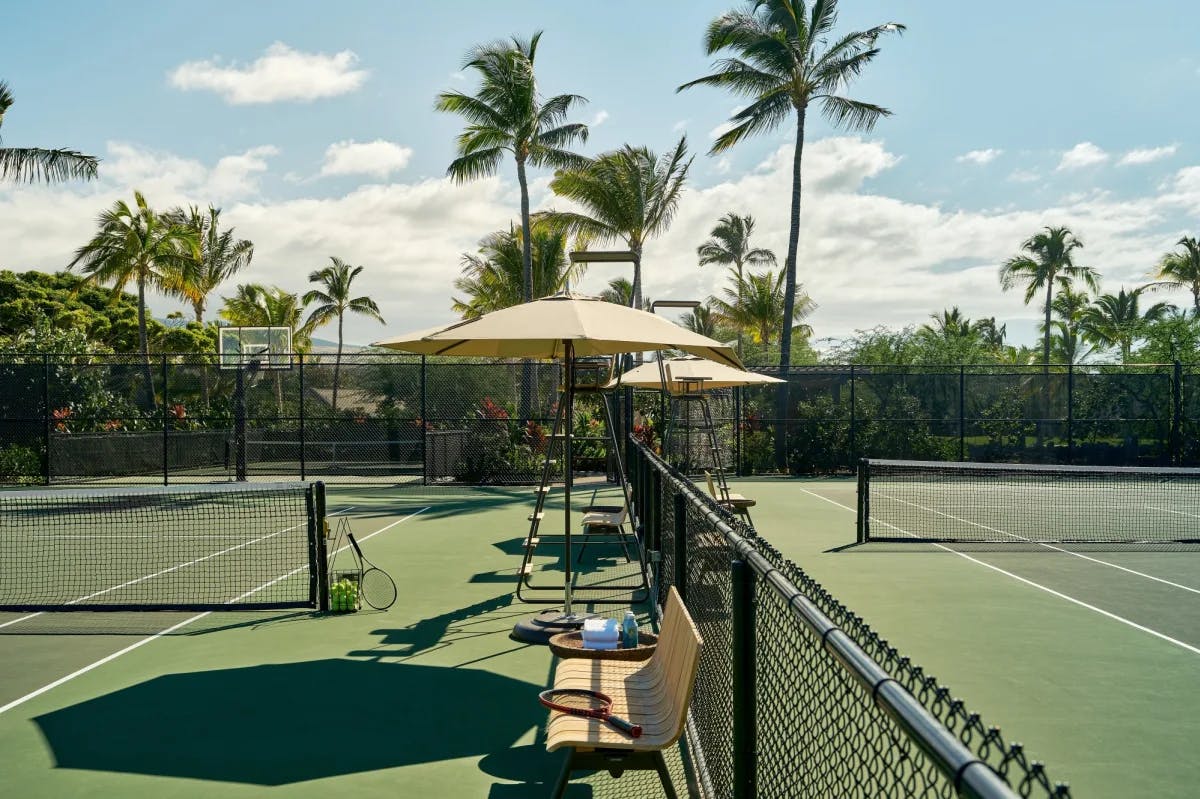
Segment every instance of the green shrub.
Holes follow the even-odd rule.
[[[24,485],[30,485],[40,483],[42,479],[42,461],[40,453],[31,447],[15,444],[0,450],[0,483],[14,483]]]

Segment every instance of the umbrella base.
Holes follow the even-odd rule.
[[[529,643],[543,645],[548,644],[550,638],[556,634],[576,631],[582,627],[586,618],[594,618],[596,614],[585,614],[573,613],[569,616],[565,615],[562,609],[544,611],[530,618],[522,620],[515,625],[510,635],[513,639]]]

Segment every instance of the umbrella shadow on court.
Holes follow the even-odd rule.
[[[545,714],[535,698],[537,686],[482,670],[334,659],[166,675],[35,718],[59,768],[142,774],[270,786],[488,754],[508,749],[530,729],[543,723]],[[313,702],[338,686],[343,687],[335,703]],[[504,711],[479,713],[481,696],[486,706]],[[342,745],[347,730],[353,732],[352,745]]]

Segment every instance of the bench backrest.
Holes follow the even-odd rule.
[[[669,711],[674,733],[667,746],[682,735],[699,665],[699,658],[703,641],[676,588],[672,586],[669,591],[658,643],[649,666],[659,672],[664,692],[665,709]]]

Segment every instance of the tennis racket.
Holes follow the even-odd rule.
[[[360,580],[360,589],[362,597],[369,606],[377,610],[386,610],[393,605],[397,597],[397,589],[393,580],[387,573],[376,567],[366,559],[352,532],[348,532],[347,537],[360,562],[361,575]]]
[[[551,689],[539,693],[539,701],[548,708],[571,715],[594,718],[604,721],[632,738],[641,737],[643,730],[641,725],[634,724],[624,719],[611,715],[612,699],[604,693],[583,689]]]

